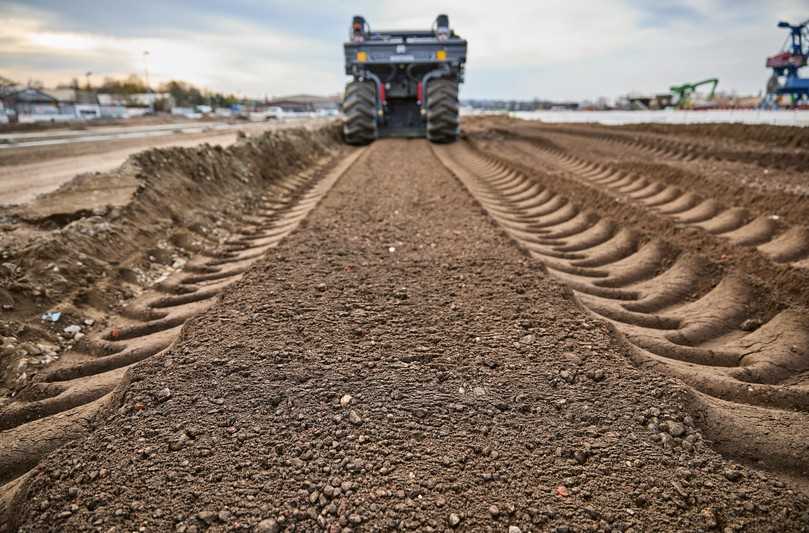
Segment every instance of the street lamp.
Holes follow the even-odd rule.
[[[87,71],[85,74],[86,82],[86,86],[89,91],[91,89],[90,78],[91,77],[93,73],[91,71]]]
[[[150,87],[149,81],[148,62],[148,57],[150,54],[148,50],[143,52],[144,68],[145,80],[147,93]]]

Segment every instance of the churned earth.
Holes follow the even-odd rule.
[[[652,371],[634,368],[607,326],[582,312],[566,289],[503,235],[455,178],[440,165],[427,141],[386,140],[372,144],[296,232],[259,262],[212,309],[187,323],[177,345],[131,369],[112,410],[96,420],[96,430],[53,453],[35,469],[17,518],[20,531],[316,531],[678,531],[801,531],[809,528],[809,499],[774,477],[725,460],[704,441],[685,409],[691,390]]]

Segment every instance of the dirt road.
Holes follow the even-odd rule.
[[[25,323],[20,338],[78,323],[77,335],[54,362],[33,364],[0,413],[0,517],[23,530],[280,530],[739,531],[807,531],[809,471],[807,272],[805,144],[800,133],[727,132],[554,126],[486,119],[466,122],[467,139],[446,147],[419,140],[384,140],[358,151],[340,146],[333,132],[268,135],[231,148],[154,152],[139,158],[138,191],[118,215],[78,214],[78,220],[32,220],[5,230],[26,238],[3,267],[47,265],[36,279],[18,275],[12,292],[20,320],[44,298],[71,303],[58,327]],[[78,267],[101,241],[118,243],[96,251],[92,277]],[[116,304],[104,296],[136,287]],[[42,232],[45,224],[63,224],[57,232]],[[149,260],[133,259],[143,247]],[[70,244],[65,255],[53,242]]]
[[[720,528],[766,530],[774,523],[795,531],[805,524],[808,500],[767,475],[729,464],[705,443],[687,410],[687,389],[653,371],[636,369],[604,323],[582,313],[570,292],[502,235],[424,141],[377,142],[349,169],[303,227],[267,253],[219,303],[186,325],[177,344],[131,370],[115,410],[99,430],[56,451],[36,470],[22,511],[23,530],[108,528],[186,531],[254,527],[261,531],[326,529],[495,530],[690,530]]]
[[[300,121],[286,123],[245,123],[238,129],[233,129],[225,132],[213,130],[203,133],[185,133],[155,137],[147,137],[121,140],[112,138],[89,141],[79,138],[68,144],[4,148],[0,153],[0,205],[23,204],[39,195],[52,191],[82,173],[111,171],[124,163],[129,156],[149,148],[162,147],[189,147],[204,143],[222,146],[230,146],[238,139],[238,130],[253,134],[279,127],[297,127],[301,125]],[[118,131],[129,134],[126,127],[104,129],[111,135]],[[35,134],[41,137],[48,135],[64,135],[58,131]],[[87,132],[69,132],[75,134],[99,135],[94,130]]]

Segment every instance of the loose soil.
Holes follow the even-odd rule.
[[[216,130],[198,133],[174,133],[153,137],[96,140],[51,145],[3,148],[0,152],[0,205],[27,203],[37,195],[49,192],[81,173],[90,172],[107,172],[123,164],[130,155],[152,148],[192,147],[205,143],[228,146],[236,142],[242,134],[257,135],[270,129],[302,127],[300,121],[277,123],[245,123],[237,130],[226,131]]]
[[[76,334],[64,332],[66,327],[79,327],[81,335],[104,328],[108,315],[147,288],[181,268],[192,255],[212,252],[241,224],[240,217],[259,202],[269,183],[312,164],[337,144],[336,130],[333,125],[312,130],[300,129],[271,132],[248,138],[227,149],[217,146],[152,150],[138,154],[114,172],[83,175],[29,204],[0,210],[0,338],[0,407],[75,343]],[[62,313],[56,322],[42,316],[47,312]]]
[[[207,312],[187,323],[175,347],[131,369],[112,410],[95,420],[96,431],[57,450],[35,470],[17,512],[21,531],[135,530],[178,531],[253,529],[259,531],[450,530],[637,531],[707,530],[802,531],[809,522],[809,500],[769,475],[724,460],[703,440],[686,408],[692,393],[678,382],[630,365],[628,355],[606,325],[582,313],[569,290],[552,280],[538,262],[521,253],[482,213],[470,194],[437,161],[426,141],[377,141],[343,178],[299,230],[257,264]]]

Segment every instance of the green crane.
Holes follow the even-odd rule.
[[[719,81],[717,78],[712,78],[693,83],[687,83],[670,87],[670,89],[677,98],[674,104],[677,108],[682,109],[689,108],[692,106],[691,97],[698,87],[705,85],[712,85],[707,99],[712,100],[715,94],[715,91]]]

